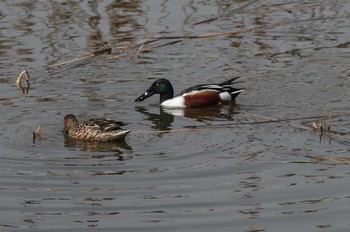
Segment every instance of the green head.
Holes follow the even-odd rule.
[[[145,92],[139,97],[134,101],[136,102],[140,102],[146,99],[155,94],[160,94],[160,103],[161,103],[165,101],[174,97],[174,91],[172,86],[170,82],[166,79],[162,78],[163,79],[158,79],[155,81],[153,83],[146,92]]]

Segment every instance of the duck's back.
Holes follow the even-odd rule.
[[[106,119],[99,118],[95,119],[90,119],[87,121],[82,123],[77,127],[69,131],[69,136],[76,139],[88,141],[94,141],[103,142],[114,141],[124,139],[126,135],[131,131],[127,130],[120,129],[120,125],[124,125],[124,123]]]

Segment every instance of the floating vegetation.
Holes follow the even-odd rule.
[[[185,32],[183,31],[179,32],[173,31],[164,31],[144,37],[140,39],[136,36],[129,35],[117,37],[104,42],[103,44],[105,48],[92,52],[87,55],[69,60],[58,63],[52,64],[48,66],[52,74],[64,71],[81,66],[82,65],[89,64],[95,62],[100,62],[118,59],[121,58],[127,58],[136,59],[140,54],[153,51],[154,49],[174,44],[191,39],[202,39],[223,36],[232,36],[250,32],[259,33],[264,33],[266,30],[274,28],[277,26],[292,23],[297,23],[301,21],[290,21],[290,22],[283,20],[283,21],[255,27],[247,28],[242,28],[235,30],[218,31],[216,32],[199,34],[192,31]],[[234,15],[247,9],[251,5],[257,2],[257,0],[252,0],[247,3],[235,9],[231,10],[216,17],[209,18],[199,21],[193,23],[192,26],[201,25],[199,24],[209,23],[222,18],[234,17]],[[116,44],[121,41],[133,41],[124,45]],[[108,55],[106,56],[100,57],[102,55]],[[93,59],[97,57],[101,59]]]
[[[24,94],[28,94],[30,86],[30,77],[29,73],[25,70],[23,71],[22,71],[18,77],[16,82],[19,88],[21,89],[23,95]],[[24,87],[23,88],[22,81],[24,74],[28,75],[27,76],[26,81],[27,85]]]
[[[311,126],[313,133],[317,133],[318,131],[322,133],[326,132],[330,132],[331,130],[331,119],[332,119],[331,115],[331,111],[328,112],[328,117],[323,117],[319,119],[318,125],[317,127],[317,123],[315,121],[311,122]]]
[[[350,164],[350,158],[346,157],[338,157],[322,156],[308,156],[311,158],[317,161],[330,161],[337,162],[345,164]]]
[[[349,134],[348,132],[344,132],[333,130],[331,130],[332,119],[339,117],[346,116],[350,114],[349,112],[336,112],[328,111],[327,115],[324,116],[318,119],[318,121],[312,121],[307,123],[303,123],[304,125],[309,124],[312,130],[312,133],[316,134],[319,133],[320,137],[320,143],[324,138],[329,138],[329,142],[331,142],[331,140],[334,140],[345,145],[350,145],[350,141]]]

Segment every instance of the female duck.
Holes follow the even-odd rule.
[[[77,119],[74,114],[69,114],[64,117],[64,127],[63,132],[70,137],[76,139],[87,141],[105,142],[109,142],[124,139],[126,135],[131,131],[129,130],[124,130],[119,127],[126,124],[122,122],[108,119],[100,118],[93,118],[83,122],[79,124]]]
[[[146,99],[155,94],[160,94],[160,105],[167,107],[202,107],[212,105],[220,104],[224,102],[229,102],[234,100],[245,89],[233,88],[232,86],[239,77],[236,77],[221,83],[217,84],[207,84],[197,85],[186,89],[182,91],[178,94],[174,96],[174,91],[172,86],[170,82],[166,79],[158,79],[150,86],[148,90],[135,100],[136,102],[140,102]]]

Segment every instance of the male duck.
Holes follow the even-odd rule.
[[[63,132],[70,137],[76,139],[87,141],[105,142],[109,142],[123,139],[131,130],[124,130],[119,127],[126,124],[122,122],[103,118],[93,118],[79,124],[76,116],[72,114],[69,114],[64,117],[64,127]]]
[[[174,91],[172,86],[170,82],[166,79],[158,79],[150,86],[148,90],[135,100],[136,102],[140,102],[146,99],[155,94],[160,94],[160,105],[167,107],[179,107],[183,108],[188,107],[201,107],[218,104],[225,102],[233,101],[244,89],[233,88],[232,86],[239,77],[235,77],[219,84],[207,84],[197,85],[186,89],[174,96]]]

